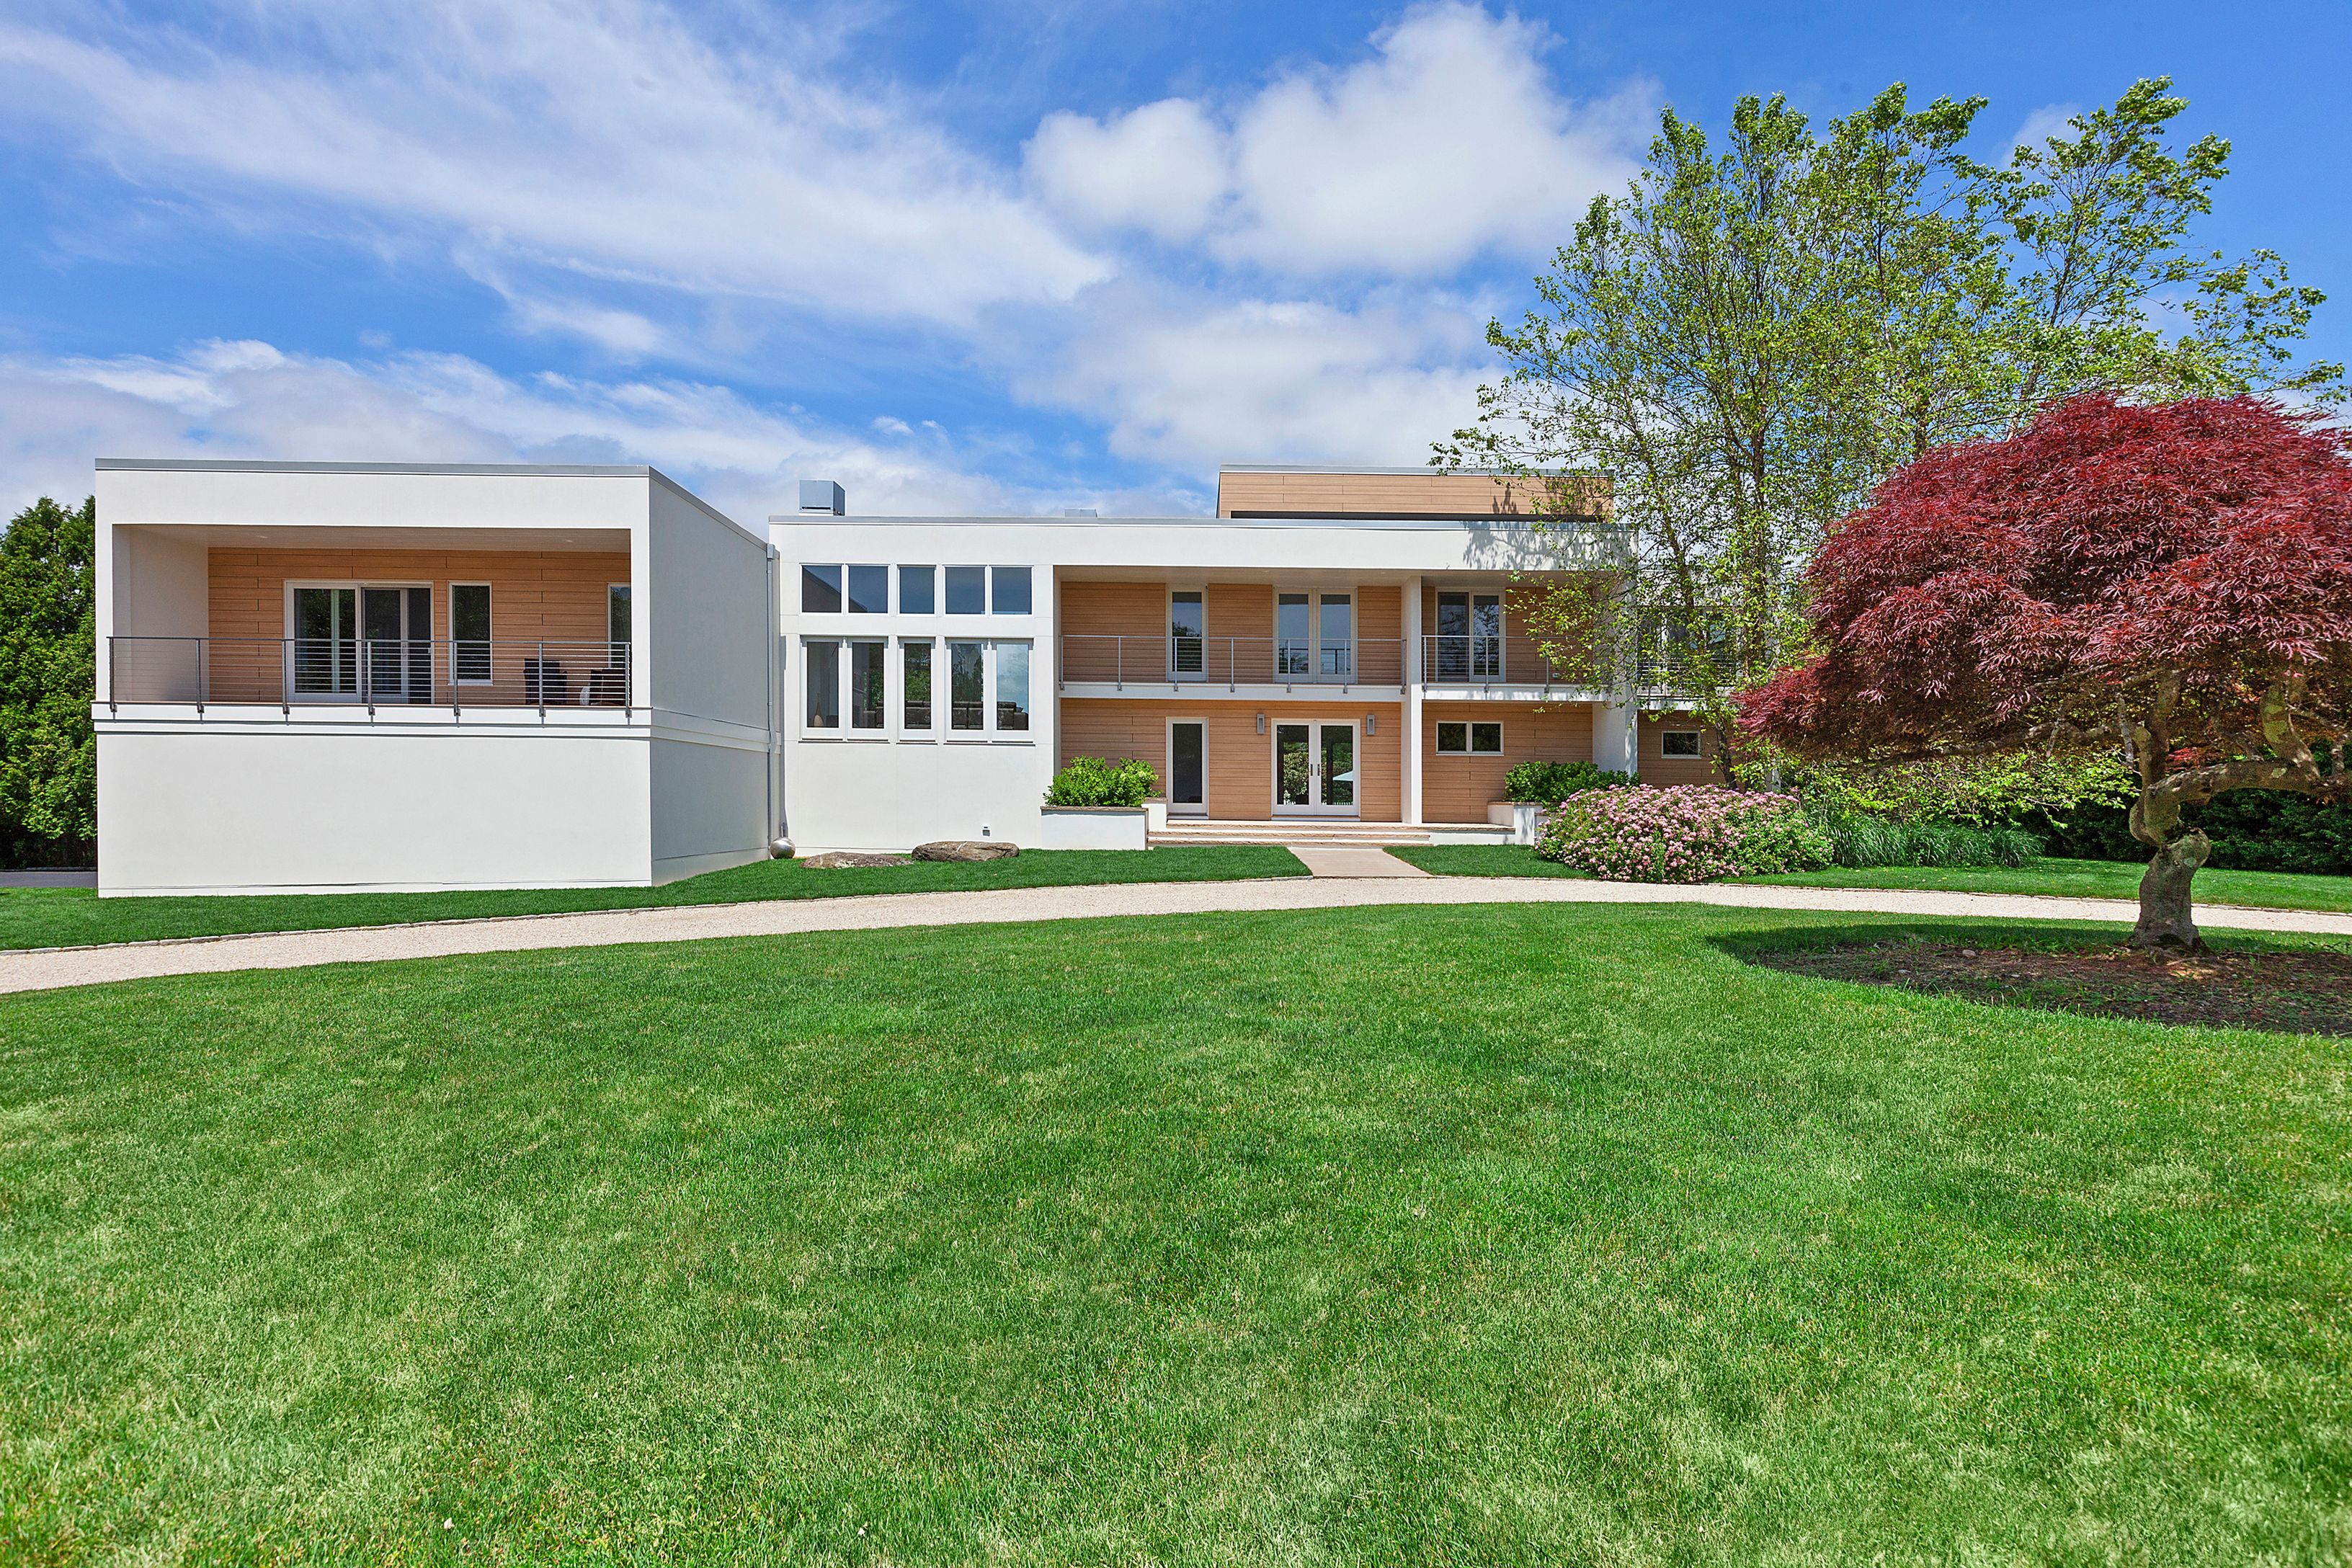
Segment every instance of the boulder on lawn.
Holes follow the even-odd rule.
[[[930,842],[917,846],[911,852],[916,860],[940,862],[978,862],[1013,857],[1019,853],[1018,847],[1011,843],[974,840],[949,840]]]
[[[824,853],[804,858],[802,863],[809,868],[821,869],[856,868],[894,867],[909,865],[914,862],[908,856],[893,853],[855,852],[837,851]]]

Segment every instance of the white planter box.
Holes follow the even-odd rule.
[[[1068,807],[1047,805],[1043,808],[1038,847],[1045,849],[1145,849],[1147,846],[1147,808]]]
[[[1509,829],[1507,842],[1518,845],[1533,845],[1548,814],[1545,807],[1529,803],[1495,802],[1489,804],[1487,810],[1489,824]]]

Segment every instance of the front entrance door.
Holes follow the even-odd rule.
[[[1170,816],[1205,816],[1205,721],[1177,720],[1169,723],[1169,756],[1167,795]]]
[[[1292,721],[1275,724],[1275,812],[1276,816],[1359,816],[1360,813],[1356,726],[1353,721]]]

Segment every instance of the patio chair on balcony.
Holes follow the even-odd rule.
[[[628,702],[626,672],[620,668],[608,667],[590,671],[584,700],[590,705],[622,706]]]
[[[528,658],[523,660],[525,703],[544,707],[562,704],[571,700],[561,661],[538,658]]]

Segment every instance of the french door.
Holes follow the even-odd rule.
[[[1171,816],[1205,816],[1206,724],[1202,721],[1175,720],[1169,722],[1167,786],[1168,807]]]
[[[380,704],[428,703],[433,700],[432,591],[428,586],[335,585],[297,585],[290,590],[288,682],[293,700],[364,702]]]
[[[1274,724],[1275,814],[1278,816],[1359,816],[1357,725],[1352,721],[1291,721]]]

